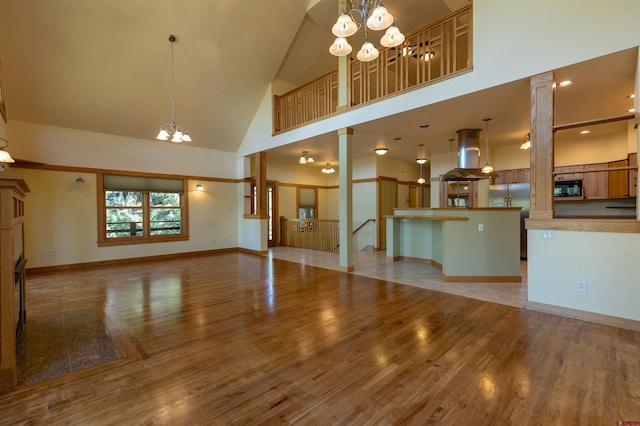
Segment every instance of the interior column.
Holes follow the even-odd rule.
[[[346,271],[354,271],[353,254],[353,240],[352,236],[353,230],[353,202],[352,193],[353,189],[352,180],[352,149],[353,129],[349,128],[345,128],[338,131],[339,154],[339,217],[340,268]]]
[[[530,212],[529,217],[533,219],[553,219],[553,213],[553,148],[553,125],[554,95],[555,91],[552,71],[532,77],[530,81],[531,99],[530,123],[531,139],[531,175]]]

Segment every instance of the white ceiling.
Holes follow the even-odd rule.
[[[134,1],[38,0],[6,1],[0,1],[0,56],[4,72],[7,107],[11,119],[143,139],[153,139],[160,125],[170,118],[170,34],[175,34],[175,111],[177,124],[188,130],[194,141],[188,145],[236,153],[270,82],[278,78],[299,86],[335,68],[337,60],[327,52],[333,38],[329,30],[337,15],[336,0],[138,0]],[[449,152],[449,138],[456,138],[456,129],[485,127],[482,119],[489,116],[491,146],[519,144],[529,128],[529,83],[527,79],[357,126],[358,142],[354,149],[355,157],[369,156],[377,145],[389,148],[389,156],[407,160],[415,158],[421,142],[430,154]],[[623,114],[633,103],[624,97],[633,91],[637,51],[633,49],[554,71],[558,79],[571,78],[576,84],[557,91],[556,124]],[[400,29],[406,33],[468,4],[468,0],[392,0],[385,4],[397,17]],[[326,162],[337,162],[336,137],[331,134],[268,151],[269,160],[295,162],[303,149],[311,152],[319,168]]]

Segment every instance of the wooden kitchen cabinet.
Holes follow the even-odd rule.
[[[609,178],[609,174],[606,170],[608,167],[608,163],[599,163],[597,164],[590,164],[584,165],[583,169],[585,172],[583,175],[583,193],[585,199],[605,199],[609,198],[609,188],[608,184]],[[586,172],[590,170],[599,170],[601,171]]]
[[[635,170],[629,170],[629,197],[636,197],[637,193],[637,183],[638,173],[637,169]],[[637,153],[631,153],[628,158],[629,166],[638,166],[637,159]]]
[[[523,168],[521,169],[500,170],[496,172],[500,175],[493,179],[493,184],[500,184],[523,183],[530,183],[530,168]]]
[[[629,170],[614,170],[608,172],[608,197],[612,199],[629,197]],[[627,167],[629,163],[628,159],[608,163],[610,168],[621,167]]]
[[[554,175],[554,181],[569,180],[580,180],[584,178],[583,172],[583,165],[575,165],[571,166],[562,166],[554,168],[554,173],[561,173]]]

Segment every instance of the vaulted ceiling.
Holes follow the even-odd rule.
[[[142,139],[153,140],[161,124],[170,118],[171,70],[171,45],[167,36],[175,34],[175,117],[179,125],[188,130],[193,140],[189,145],[232,152],[237,151],[270,82],[280,79],[298,86],[336,68],[336,59],[327,52],[333,38],[330,29],[337,16],[337,0],[123,0],[101,1],[73,0],[1,0],[0,5],[0,57],[4,74],[7,106],[10,119]],[[423,134],[418,128],[425,116],[439,117],[451,127],[429,136],[441,141],[440,150],[448,150],[447,139],[453,130],[465,127],[464,111],[477,105],[494,112],[493,129],[496,140],[524,132],[528,126],[528,81],[518,81],[490,92],[472,95],[468,98],[366,124],[359,129],[364,138],[355,155],[369,155],[374,146],[400,136],[409,141],[394,155],[411,159]],[[397,17],[400,29],[407,32],[465,6],[469,0],[392,0],[385,4]],[[630,64],[635,64],[635,52],[619,58],[624,86],[616,89],[616,93],[633,89],[633,76]],[[272,150],[273,158],[294,158],[310,141]],[[334,138],[314,140],[314,150],[328,150],[323,157],[330,158]],[[599,70],[589,67],[582,71],[586,78]],[[466,120],[474,120],[472,126],[483,125],[477,117],[469,115]],[[605,81],[611,73],[603,70]]]

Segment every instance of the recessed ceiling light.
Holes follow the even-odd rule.
[[[565,87],[569,86],[573,84],[573,81],[569,80],[564,80],[566,81],[561,81],[559,84],[560,87]]]
[[[428,128],[429,126],[429,124],[424,124],[420,125],[420,128]]]
[[[402,137],[394,137],[394,141],[398,141],[402,140]]]
[[[579,133],[582,134],[588,134],[592,132],[589,130],[583,130]]]

